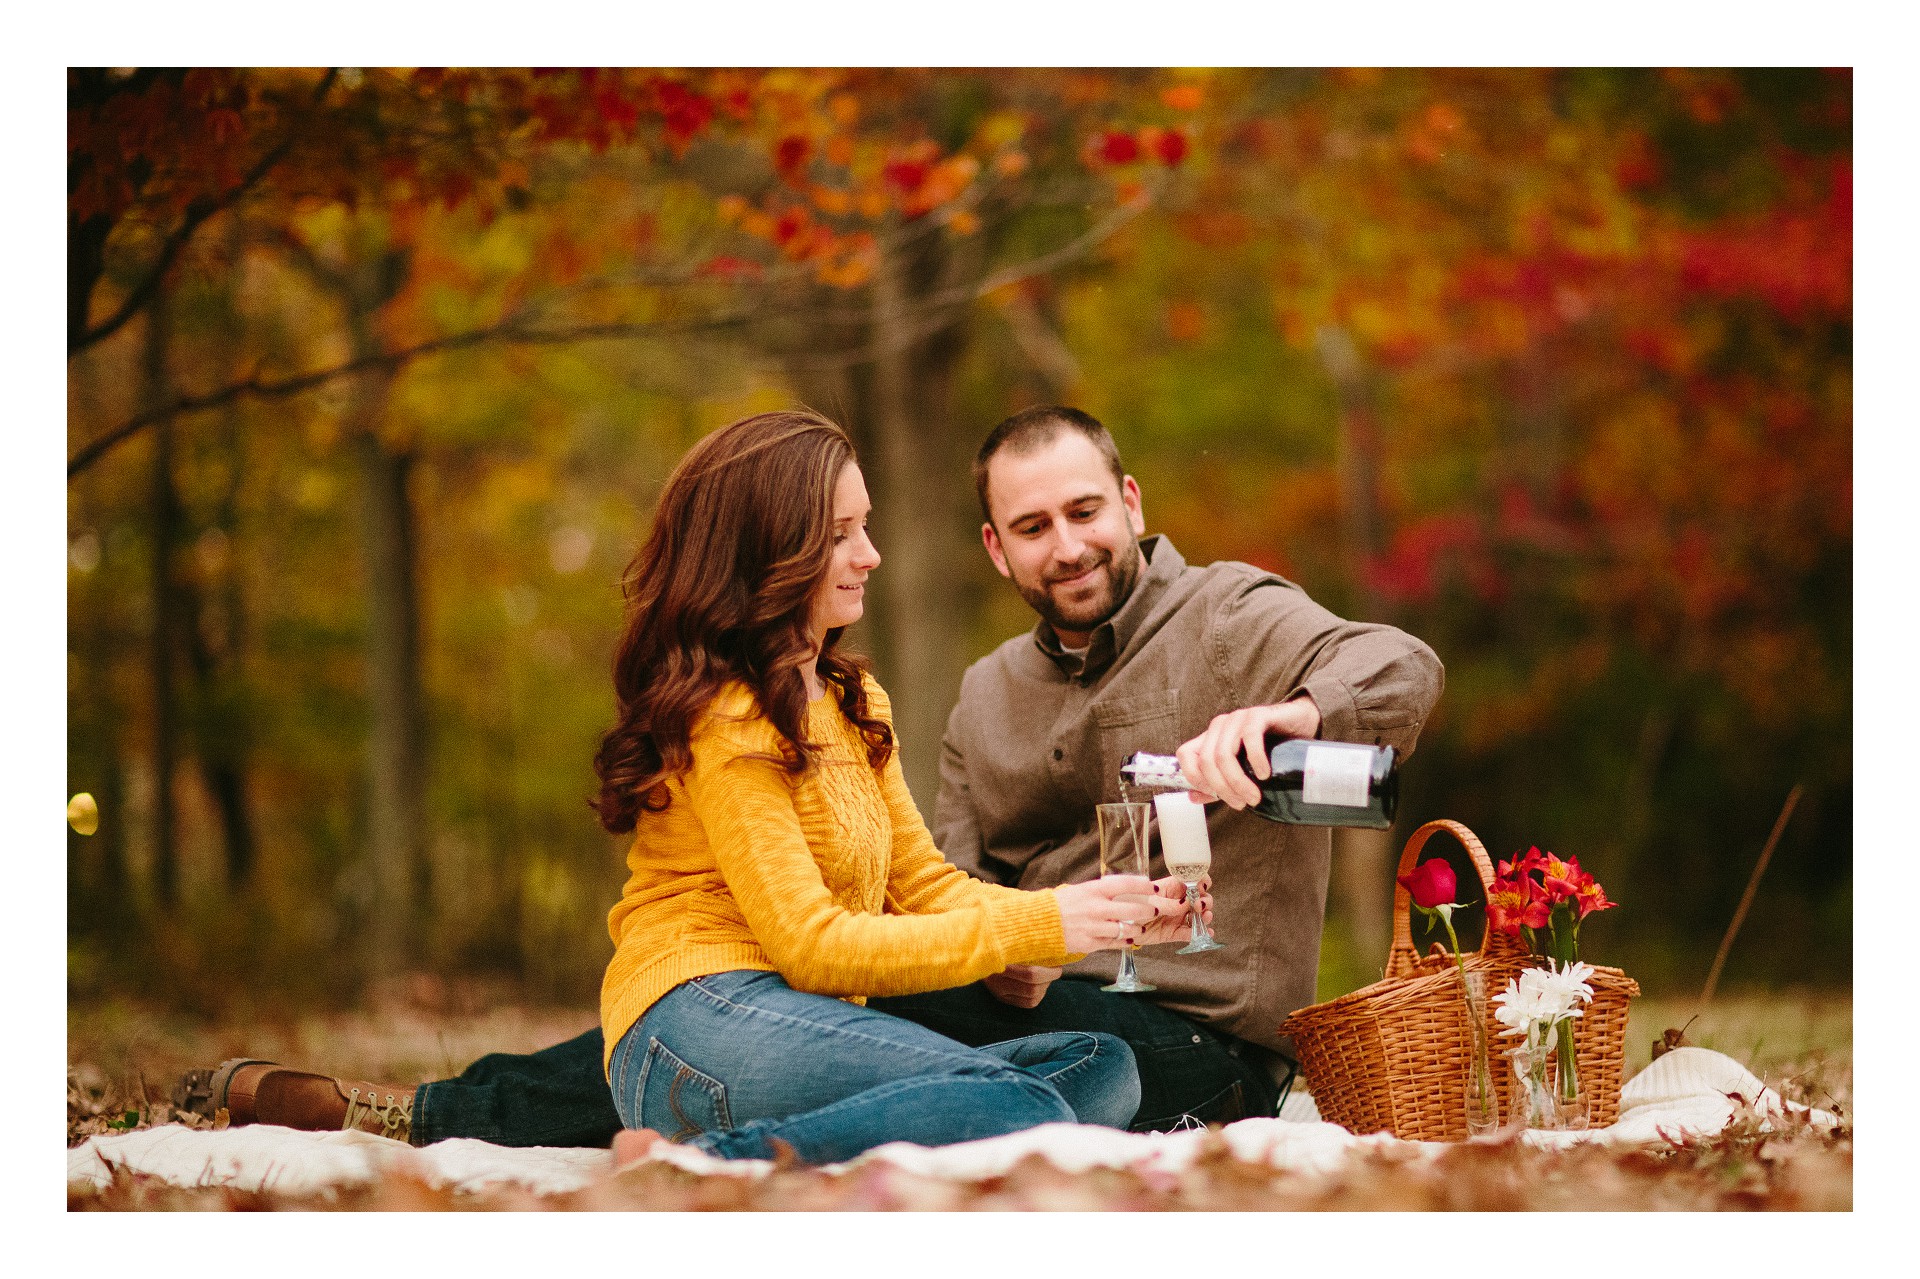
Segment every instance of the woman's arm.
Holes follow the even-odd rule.
[[[1065,950],[1062,914],[1053,892],[1023,893],[991,906],[980,900],[959,901],[939,914],[868,915],[847,911],[834,900],[807,845],[784,771],[778,763],[744,756],[775,753],[778,737],[764,720],[709,724],[693,742],[693,765],[684,780],[687,799],[709,838],[718,866],[756,939],[780,973],[797,989],[833,995],[902,994],[965,984],[1016,963],[1045,962]]]
[[[1033,895],[1032,891],[989,883],[970,876],[947,861],[931,835],[911,795],[896,750],[880,771],[879,783],[889,812],[893,838],[887,890],[888,907],[894,912],[926,914],[982,906],[991,913],[1012,910]],[[1049,890],[1057,899],[1063,918],[1067,952],[1039,963],[1053,969],[1083,957],[1086,951],[1110,946],[1113,884],[1097,882],[1060,885]],[[1154,887],[1154,895],[1165,899],[1152,904],[1153,918],[1130,932],[1129,937],[1144,945],[1175,939],[1186,914],[1184,886],[1170,877]],[[884,693],[869,681],[870,704],[883,716],[888,709]]]

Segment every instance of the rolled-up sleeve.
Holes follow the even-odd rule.
[[[1277,578],[1254,582],[1224,601],[1214,620],[1210,640],[1211,658],[1233,706],[1278,702],[1302,693],[1312,698],[1322,717],[1322,738],[1392,746],[1399,755],[1411,755],[1421,731],[1444,686],[1444,667],[1429,645],[1392,625],[1346,621],[1314,602],[1300,589]]]

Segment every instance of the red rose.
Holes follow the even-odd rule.
[[[1426,909],[1456,904],[1457,886],[1454,871],[1446,861],[1438,858],[1431,858],[1420,863],[1413,872],[1398,877],[1398,883],[1407,889],[1416,905]]]

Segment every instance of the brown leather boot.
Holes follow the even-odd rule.
[[[282,1067],[275,1063],[251,1059],[232,1059],[211,1070],[201,1069],[186,1071],[172,1092],[175,1108],[213,1118],[224,1108],[232,1125],[260,1123],[314,1131],[360,1130],[408,1142],[415,1088],[340,1079]]]

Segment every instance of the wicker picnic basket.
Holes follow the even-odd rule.
[[[1321,1117],[1359,1134],[1385,1131],[1408,1140],[1457,1141],[1465,1140],[1464,1087],[1471,1051],[1464,998],[1453,958],[1436,945],[1424,958],[1414,950],[1409,923],[1411,900],[1406,887],[1395,883],[1393,940],[1383,979],[1342,997],[1294,1012],[1279,1029],[1293,1040],[1304,1078]],[[1595,966],[1592,1001],[1574,1023],[1577,1068],[1594,1127],[1609,1125],[1618,1117],[1628,1003],[1640,988],[1619,969]],[[1522,969],[1541,965],[1520,939],[1488,930],[1480,950],[1462,956],[1467,970],[1487,974],[1487,1043],[1503,1121],[1512,1113],[1517,1080],[1502,1051],[1514,1042],[1493,1019],[1494,998]],[[1468,828],[1452,820],[1435,820],[1416,829],[1403,850],[1398,874],[1411,873],[1431,835],[1445,830],[1465,846],[1486,893],[1491,887],[1495,872],[1482,844]]]

